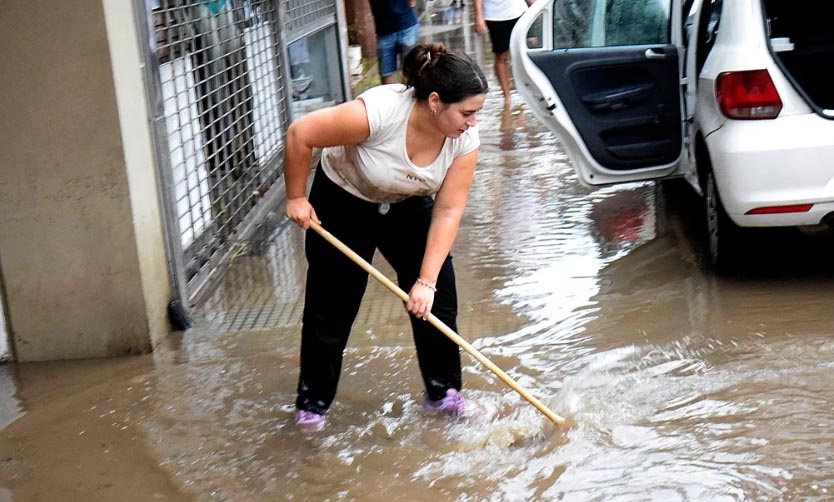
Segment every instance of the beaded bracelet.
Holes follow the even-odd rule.
[[[438,291],[437,290],[435,286],[419,277],[416,279],[416,283],[426,287],[430,289],[434,292]]]

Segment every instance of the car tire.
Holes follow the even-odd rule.
[[[713,171],[708,171],[704,196],[707,236],[706,240],[707,256],[711,267],[720,274],[724,275],[732,271],[738,262],[741,229],[728,216],[720,199]]]

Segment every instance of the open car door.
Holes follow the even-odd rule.
[[[680,18],[680,0],[538,0],[522,17],[514,28],[510,44],[513,73],[517,88],[533,113],[562,140],[580,179],[586,184],[595,185],[658,178],[679,174],[684,160],[684,124],[682,118],[681,56],[678,48],[681,37],[681,23],[671,21]]]

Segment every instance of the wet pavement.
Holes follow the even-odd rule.
[[[465,353],[465,393],[496,405],[500,413],[496,421],[469,423],[424,416],[420,409],[421,387],[408,325],[400,302],[380,284],[371,281],[346,354],[342,382],[323,433],[302,434],[291,427],[304,271],[302,231],[288,224],[277,207],[250,242],[242,243],[221,285],[196,311],[197,327],[176,335],[151,355],[118,359],[0,366],[0,501],[294,500],[431,501],[624,500],[831,500],[834,492],[834,308],[834,243],[830,236],[805,236],[789,231],[754,235],[749,260],[734,278],[718,278],[705,269],[697,199],[680,184],[641,183],[595,189],[580,186],[557,140],[528,113],[517,95],[506,109],[499,91],[493,91],[479,117],[483,152],[454,252],[460,301],[459,333],[570,424],[555,429],[541,414]],[[438,7],[423,33],[475,54],[492,80],[487,42],[456,22],[455,13]],[[390,268],[380,259],[374,264],[391,277]]]

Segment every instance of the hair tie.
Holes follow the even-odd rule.
[[[425,69],[431,62],[431,55],[430,51],[426,51],[426,61],[423,63],[418,71],[418,75],[422,74]]]

